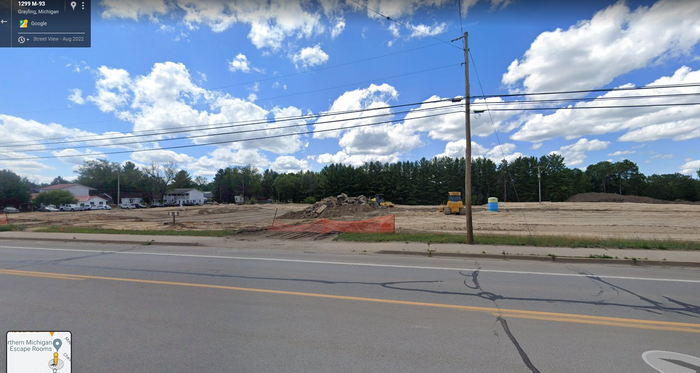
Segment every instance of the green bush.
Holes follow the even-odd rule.
[[[316,198],[312,196],[307,196],[303,201],[303,203],[309,204],[313,204],[317,202]]]
[[[47,205],[52,204],[57,207],[63,204],[69,204],[74,203],[77,201],[73,195],[69,192],[64,190],[52,190],[54,191],[43,192],[38,195],[33,201],[36,206]]]

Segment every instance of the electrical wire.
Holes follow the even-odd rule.
[[[498,134],[498,130],[495,125],[491,112],[488,107],[488,103],[484,97],[484,102],[486,106],[491,124],[494,130],[494,133],[498,143],[503,159],[504,171],[510,180],[516,197],[516,201],[520,202],[520,200],[516,185],[512,173],[508,169],[508,163],[506,159],[506,155],[499,135]],[[484,90],[472,52],[468,50],[468,54],[474,67],[474,70],[482,95],[484,95]],[[532,230],[525,214],[525,210],[520,210],[525,225],[531,237],[533,234]],[[507,184],[505,179],[504,182],[504,187],[507,191]],[[469,61],[465,61],[466,64]]]
[[[308,123],[302,123],[283,126],[258,128],[238,131],[218,132],[207,134],[184,136],[153,140],[145,140],[113,143],[107,144],[100,144],[84,145],[65,147],[44,148],[32,149],[20,149],[15,151],[24,152],[41,152],[58,150],[75,149],[95,147],[109,147],[148,143],[158,141],[171,141],[191,139],[220,136],[236,134],[278,130],[291,128],[308,126]],[[316,125],[343,122],[347,122],[353,120],[361,120],[417,112],[442,110],[446,108],[462,107],[461,103],[449,106],[416,109],[372,115],[359,118],[343,119],[339,119],[312,123]]]
[[[200,124],[189,126],[180,126],[166,127],[156,130],[152,130],[132,131],[132,133],[151,132],[147,134],[129,135],[128,137],[133,137],[156,136],[167,134],[189,132],[196,129],[209,130],[225,128],[243,127],[260,124],[264,124],[297,120],[305,120],[330,116],[351,114],[406,107],[427,104],[452,101],[451,97],[443,99],[425,101],[360,109],[340,111],[324,112],[316,114],[310,114],[277,118],[273,121],[266,119],[259,119],[243,121],[235,121],[204,124]],[[44,140],[57,140],[66,138],[67,137],[48,138],[38,142],[31,142],[23,141],[0,144],[4,148],[8,148],[32,145],[48,145],[72,143],[79,143],[91,141],[103,141],[127,137],[123,135],[110,137],[95,136],[91,136],[73,137],[69,140],[50,142],[44,142]]]
[[[389,16],[387,16],[375,9],[371,8],[366,4],[361,3],[355,0],[348,0],[372,12],[389,21],[403,26],[409,29],[411,25],[407,22],[402,22],[395,19]],[[443,43],[452,47],[457,48],[461,50],[461,48],[454,45],[447,41],[437,37],[434,35],[427,35]]]
[[[339,127],[328,129],[307,131],[283,134],[264,136],[242,139],[228,140],[198,144],[179,145],[173,146],[155,148],[131,150],[104,152],[97,154],[65,155],[40,156],[28,157],[0,158],[0,161],[9,161],[32,160],[44,159],[67,158],[82,158],[94,155],[102,156],[103,155],[126,154],[175,149],[189,148],[233,143],[262,140],[274,138],[302,135],[358,128],[373,126],[410,120],[415,120],[441,116],[451,114],[464,112],[461,110],[457,111],[432,114],[419,117],[398,119],[358,125]]]
[[[530,111],[537,110],[535,111],[552,110],[572,110],[595,109],[609,109],[632,108],[661,107],[690,106],[700,105],[700,102],[691,102],[689,103],[670,103],[650,104],[628,105],[618,105],[596,106],[578,106],[556,107],[545,107],[523,108],[512,108],[488,109],[483,111]]]
[[[619,91],[631,91],[635,90],[658,89],[682,88],[691,87],[700,87],[700,83],[683,83],[681,84],[674,84],[660,85],[636,87],[628,87],[606,88],[583,90],[557,91],[534,92],[528,93],[495,94],[483,95],[477,96],[482,98],[507,97],[532,96],[545,95],[572,94],[604,92]]]

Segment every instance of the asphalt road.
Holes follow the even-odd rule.
[[[246,250],[129,245],[12,241],[0,240],[0,326],[6,330],[71,330],[74,372],[622,372],[656,372],[641,359],[645,351],[660,350],[700,356],[700,271],[696,268],[631,266],[367,255],[300,253],[282,249]],[[677,372],[695,372],[690,368],[679,365]]]

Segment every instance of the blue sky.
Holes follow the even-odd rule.
[[[553,1],[463,0],[461,18],[456,1],[325,0],[320,2],[290,2],[149,0],[135,1],[93,1],[92,48],[3,49],[0,67],[5,73],[0,84],[0,130],[6,135],[0,146],[3,158],[26,158],[34,156],[71,156],[51,159],[0,160],[0,168],[8,168],[35,181],[47,182],[56,176],[73,177],[76,166],[86,159],[104,158],[120,162],[130,160],[141,166],[172,161],[196,175],[211,177],[219,168],[246,164],[281,171],[316,170],[333,161],[356,165],[373,160],[388,162],[464,154],[463,114],[413,119],[433,112],[395,113],[408,109],[377,110],[386,117],[363,119],[359,113],[327,117],[322,120],[350,119],[328,125],[311,120],[252,125],[258,132],[217,136],[217,132],[237,130],[233,128],[134,138],[151,142],[123,145],[135,133],[245,121],[409,103],[464,95],[461,43],[449,43],[464,30],[470,33],[472,95],[497,94],[607,88],[632,85],[700,83],[700,2],[680,0],[610,2],[606,1],[567,2]],[[700,107],[692,106],[616,109],[520,111],[524,104],[512,103],[509,111],[473,114],[474,154],[497,160],[525,155],[563,154],[570,166],[583,168],[597,161],[631,159],[646,173],[693,172],[700,167]],[[564,104],[588,106],[698,101],[697,96],[626,100],[595,100],[599,96],[615,97],[647,94],[700,93],[698,86],[660,90],[604,92],[580,96],[588,102]],[[388,120],[394,123],[322,133],[168,150],[158,148],[337,127]],[[81,138],[97,139],[101,137],[109,140],[6,147],[22,143]],[[109,155],[104,152],[145,149],[160,150]],[[214,135],[173,141],[169,136]],[[378,17],[374,10],[393,18],[394,22]],[[281,125],[298,124],[297,128],[275,129]],[[495,97],[490,108],[503,107]],[[412,109],[434,107],[439,104],[423,104]]]

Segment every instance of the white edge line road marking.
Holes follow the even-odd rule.
[[[371,263],[351,262],[323,261],[295,259],[252,257],[226,256],[191,254],[166,253],[148,252],[80,249],[69,249],[11,246],[0,246],[0,249],[7,249],[72,252],[85,252],[126,255],[141,255],[162,256],[185,257],[216,259],[262,261],[337,265],[392,268],[458,271],[477,271],[485,273],[496,273],[515,274],[538,275],[568,277],[602,278],[613,279],[650,281],[691,283],[700,283],[700,280],[682,279],[654,278],[606,275],[545,272],[523,271],[497,270],[470,268],[442,267],[426,266],[400,265]]]

